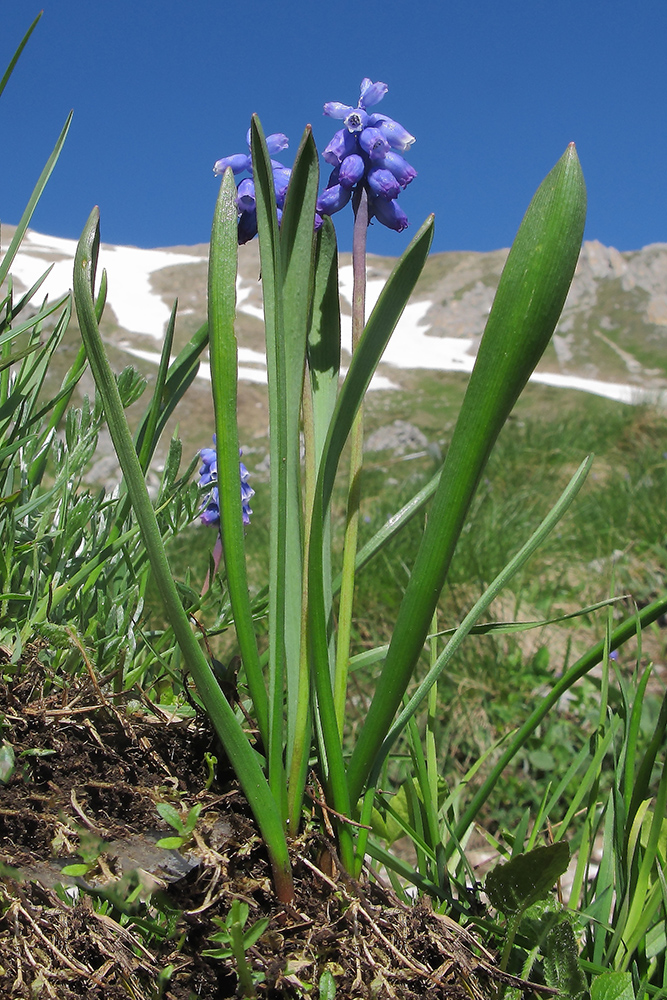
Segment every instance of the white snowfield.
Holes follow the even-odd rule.
[[[101,244],[98,271],[105,267],[108,278],[107,302],[121,327],[132,334],[144,336],[161,343],[171,308],[152,286],[151,275],[174,265],[206,262],[206,256],[161,249],[142,249]],[[432,336],[426,317],[432,303],[422,299],[407,305],[383,355],[383,364],[400,369],[420,369],[471,372],[475,361],[472,339]],[[12,277],[25,290],[29,289],[52,263],[53,268],[37,295],[53,299],[64,295],[71,287],[76,241],[43,235],[29,230],[11,268]],[[538,383],[583,391],[627,403],[650,402],[667,403],[667,393],[658,393],[632,386],[552,373],[535,373],[531,380]],[[244,348],[239,348],[239,379],[260,384],[266,382],[266,360],[264,354]],[[237,285],[237,310],[263,321],[262,309],[249,301],[252,286],[239,277]],[[123,343],[119,345],[129,354],[150,363],[159,363],[159,351]],[[345,266],[340,269],[339,283],[341,298],[352,305],[352,267]],[[385,283],[381,280],[369,280],[366,293],[367,315],[372,310]],[[351,347],[351,319],[349,314],[342,314],[342,345],[348,355]],[[370,388],[389,389],[399,388],[388,376],[377,374]],[[201,362],[198,377],[210,380],[210,365]]]

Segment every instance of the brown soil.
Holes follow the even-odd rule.
[[[146,704],[144,712],[129,711],[128,699],[103,696],[92,682],[50,685],[35,650],[28,650],[19,672],[0,681],[0,716],[5,744],[12,746],[17,766],[5,785],[0,785],[0,842],[3,867],[0,887],[0,995],[15,998],[188,1000],[235,997],[238,983],[233,960],[202,955],[236,898],[249,907],[248,927],[263,916],[271,919],[267,930],[246,954],[257,983],[257,995],[270,1000],[333,995],[322,987],[335,982],[337,998],[479,997],[489,996],[491,981],[502,979],[491,959],[457,924],[434,912],[426,902],[407,908],[391,892],[366,876],[358,883],[333,866],[330,875],[317,866],[325,846],[314,832],[294,843],[295,900],[292,906],[281,905],[274,896],[265,851],[230,774],[221,767],[208,790],[206,753],[225,759],[204,717],[172,722]],[[156,839],[174,834],[157,812],[158,801],[186,810],[199,803],[201,811],[193,837],[177,851],[156,847]],[[62,868],[84,861],[89,865],[84,875],[63,873]]]

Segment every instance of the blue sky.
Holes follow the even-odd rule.
[[[211,167],[220,156],[244,150],[250,113],[258,112],[266,132],[285,131],[295,151],[305,123],[312,123],[318,148],[323,149],[337,126],[320,112],[325,100],[356,104],[362,76],[386,82],[390,90],[378,109],[399,121],[418,138],[409,156],[419,175],[399,200],[412,225],[400,236],[375,224],[369,238],[369,251],[398,255],[430,211],[436,212],[435,250],[488,250],[509,245],[536,186],[574,139],[588,184],[589,210],[586,237],[627,250],[667,239],[667,3],[663,0],[417,0],[339,0],[333,5],[304,0],[256,0],[232,5],[219,0],[44,0],[44,14],[0,102],[3,154],[0,163],[0,221],[16,223],[71,107],[75,114],[67,145],[31,225],[54,236],[78,237],[93,204],[100,204],[104,242],[150,247],[206,242],[218,185]],[[2,72],[39,7],[39,0],[0,0],[0,67]],[[350,249],[350,208],[336,217],[341,248]]]

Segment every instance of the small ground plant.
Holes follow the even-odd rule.
[[[558,615],[545,606],[527,563],[559,531],[592,466],[583,449],[563,483],[533,513],[529,531],[510,531],[489,559],[469,528],[471,514],[485,503],[483,476],[493,474],[493,449],[558,321],[579,254],[585,219],[586,191],[574,144],[570,144],[531,200],[511,249],[441,468],[359,544],[364,399],[376,368],[428,257],[435,220],[427,218],[398,262],[369,317],[365,310],[366,234],[371,220],[401,232],[408,221],[398,201],[417,175],[405,157],[415,137],[376,108],[388,92],[385,84],[364,78],[356,107],[330,101],[323,110],[342,125],[322,155],[332,170],[322,191],[312,131],[306,127],[291,170],[274,158],[288,147],[282,132],[265,136],[257,116],[250,121],[249,151],[217,161],[222,180],[214,214],[209,265],[208,322],[173,360],[174,308],[151,398],[133,433],[125,412],[146,390],[135,370],[112,373],[100,334],[107,279],[97,272],[101,220],[94,209],[78,242],[72,294],[83,344],[58,393],[45,399],[45,372],[72,315],[71,299],[35,306],[41,282],[18,298],[9,277],[11,264],[67,134],[67,123],[0,266],[0,484],[0,596],[7,677],[17,672],[30,643],[48,666],[48,684],[64,690],[77,671],[86,671],[103,707],[114,715],[113,698],[125,692],[167,693],[175,712],[206,711],[247,801],[270,859],[276,898],[288,909],[294,902],[293,865],[305,828],[316,833],[320,876],[355,885],[369,866],[382,866],[407,907],[411,890],[429,898],[439,917],[473,929],[500,954],[500,994],[545,989],[570,997],[654,996],[665,993],[665,840],[667,699],[663,701],[647,740],[641,731],[650,673],[639,656],[631,681],[616,671],[615,654],[667,611],[664,594],[614,622],[608,596]],[[519,635],[540,624],[588,617],[607,608],[605,636],[562,665],[556,680],[537,654],[529,665],[540,695],[497,716],[498,739],[443,780],[440,756],[443,696],[474,642]],[[269,531],[261,589],[249,588],[245,535],[252,492],[239,453],[235,319],[238,244],[259,236],[266,338],[270,432]],[[511,829],[484,831],[501,860],[480,886],[465,851],[506,768],[519,757],[549,773],[545,722],[577,682],[601,665],[588,740],[540,788],[531,807],[511,816]],[[146,475],[168,420],[196,374],[199,355],[209,347],[215,420],[213,448],[202,447],[199,484],[191,482],[198,458],[182,469],[180,443],[171,441],[157,498],[148,494]],[[355,653],[357,575],[374,560],[384,559],[405,530],[414,533],[394,622],[387,640]],[[269,917],[248,923],[249,907],[237,899],[204,953],[223,962],[234,957],[241,992],[252,997],[264,987],[246,956],[267,929]],[[330,216],[349,205],[354,212],[352,358],[342,376],[335,231]],[[166,548],[198,516],[218,530],[206,582],[175,579]],[[123,477],[112,495],[84,488],[81,479],[103,424],[109,429]],[[488,621],[491,605],[518,579],[543,618],[532,622]],[[178,835],[161,840],[164,848],[186,848],[203,813],[200,803],[183,812],[163,800],[156,808]],[[482,587],[459,593],[460,613],[443,619],[441,595],[470,582],[457,553],[468,552]],[[353,675],[371,667],[370,699],[350,726]],[[234,654],[224,665],[215,658],[208,640],[224,630],[233,634]],[[89,364],[97,395],[75,409],[71,396]],[[552,894],[576,850],[576,872],[566,906]],[[162,602],[163,626],[156,628],[145,605],[149,574]],[[410,864],[389,850],[400,835],[410,837],[414,857]],[[335,491],[343,491],[345,512],[341,539],[331,512]],[[320,990],[335,991],[333,973],[319,969]],[[361,896],[353,903],[360,918],[373,922]],[[604,854],[594,871],[593,846],[602,838]],[[10,780],[14,766],[6,749],[2,773]],[[504,667],[526,670],[521,656]]]

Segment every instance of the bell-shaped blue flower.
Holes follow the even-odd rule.
[[[355,110],[352,106],[344,105],[339,102],[330,102],[325,103],[323,113],[331,118],[342,120],[344,119]]]
[[[418,172],[399,154],[391,150],[386,155],[383,160],[377,162],[377,166],[390,171],[397,180],[401,187],[405,188],[414,178]]]
[[[401,153],[406,152],[415,141],[415,137],[413,136],[399,123],[384,115],[378,114],[373,114],[369,120],[369,125],[378,129],[385,138],[391,147]]]
[[[361,84],[359,102],[359,106],[365,109],[373,106],[379,103],[388,91],[387,85],[380,82],[373,83],[369,78],[364,78]]]
[[[231,167],[234,174],[236,175],[245,171],[251,169],[251,157],[246,154],[234,154],[217,161],[214,166],[213,171],[215,175],[222,175],[227,168]]]
[[[322,154],[325,161],[334,166],[338,165],[347,157],[353,154],[357,151],[357,138],[345,128],[336,132],[334,136]]]
[[[362,149],[374,163],[383,159],[390,150],[389,144],[387,140],[379,129],[368,127],[362,131],[359,137],[359,143]]]
[[[368,185],[371,191],[376,195],[387,200],[392,200],[398,197],[400,190],[400,184],[391,171],[385,169],[379,168],[377,169],[371,169],[368,174]]]
[[[317,201],[316,210],[320,215],[331,215],[345,207],[349,201],[351,196],[351,189],[343,187],[341,184],[334,184],[322,192]]]
[[[398,232],[402,232],[408,225],[408,218],[398,204],[397,200],[387,200],[381,197],[376,197],[371,200],[370,209],[373,215],[385,226]]]
[[[343,187],[351,189],[363,177],[366,167],[362,156],[355,154],[351,154],[344,159],[341,164],[338,171],[338,181]]]
[[[256,209],[255,190],[254,182],[251,178],[246,178],[241,181],[237,187],[237,206],[240,212],[252,212]]]

